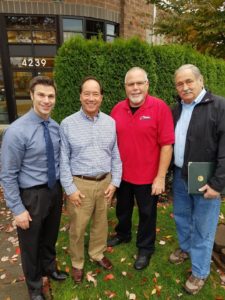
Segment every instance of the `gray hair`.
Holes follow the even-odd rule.
[[[126,85],[126,80],[129,73],[133,71],[139,71],[143,72],[144,76],[145,76],[145,80],[148,81],[148,74],[147,73],[143,68],[139,67],[132,67],[132,68],[128,70],[125,76],[125,80],[124,81]]]
[[[194,74],[196,78],[200,78],[199,77],[203,78],[203,76],[200,71],[198,67],[192,64],[185,64],[183,65],[176,70],[174,75],[175,79],[177,75],[180,71],[188,70],[187,69],[191,70],[193,74]]]

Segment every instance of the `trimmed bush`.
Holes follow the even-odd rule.
[[[127,71],[132,67],[139,66],[145,69],[148,74],[150,85],[150,94],[154,95],[165,100],[169,104],[173,104],[176,93],[173,80],[173,74],[178,67],[185,63],[192,63],[197,65],[200,69],[204,76],[206,87],[214,93],[225,96],[225,61],[202,55],[191,48],[178,45],[151,46],[137,38],[133,38],[129,40],[117,39],[111,43],[107,43],[99,39],[87,40],[81,37],[74,37],[65,42],[58,51],[55,61],[54,75],[58,89],[57,103],[55,108],[53,117],[59,122],[67,116],[80,109],[79,92],[79,87],[82,80],[85,76],[95,76],[102,82],[104,90],[104,98],[101,110],[108,114],[117,102],[125,98],[124,85],[124,78]]]

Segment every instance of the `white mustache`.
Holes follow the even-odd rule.
[[[182,92],[185,94],[188,94],[193,91],[190,89],[188,89]]]

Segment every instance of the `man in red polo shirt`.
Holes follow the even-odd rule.
[[[129,70],[125,77],[125,87],[127,99],[118,103],[112,110],[111,115],[116,121],[117,136],[119,149],[123,166],[123,172],[121,185],[117,192],[117,197],[116,214],[118,219],[118,223],[115,229],[117,234],[112,239],[108,241],[108,246],[115,246],[121,243],[131,241],[132,214],[135,198],[138,207],[139,215],[139,221],[136,245],[138,249],[138,253],[137,258],[134,264],[134,269],[141,270],[148,266],[150,258],[154,251],[155,247],[156,229],[157,203],[158,195],[165,191],[165,178],[172,154],[172,145],[174,142],[174,130],[171,112],[169,108],[163,100],[148,95],[149,82],[145,70],[138,67],[134,67]]]

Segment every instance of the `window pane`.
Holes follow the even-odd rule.
[[[6,23],[7,29],[21,29],[19,30],[25,29],[29,29],[30,25],[30,17],[28,16],[9,16],[7,17],[6,18]]]
[[[86,28],[87,32],[91,32],[96,33],[103,32],[104,28],[104,23],[99,21],[87,20],[86,21]]]
[[[79,36],[77,35],[82,36],[84,35],[82,33],[74,32],[65,32],[64,31],[63,36],[64,41],[65,41],[70,38],[74,36]]]
[[[78,19],[63,19],[63,31],[71,31],[82,32],[83,30],[83,21]]]
[[[32,78],[32,73],[30,72],[13,72],[13,76],[15,93],[17,109],[17,113],[19,117],[20,116],[26,113],[32,106],[32,101],[30,100],[29,91],[29,83]]]
[[[86,33],[86,37],[87,39],[91,39],[93,37],[98,37],[98,35],[96,34],[90,33]]]
[[[115,38],[114,36],[106,36],[106,41],[109,42],[113,41]]]
[[[9,123],[8,116],[7,106],[6,102],[5,91],[3,77],[1,62],[1,59],[0,61],[0,123],[3,124],[7,124]]]
[[[33,34],[33,43],[42,44],[56,44],[56,32],[52,31],[51,32],[49,31],[34,31]]]
[[[109,35],[116,35],[116,32],[115,25],[111,24],[106,24],[106,34]]]
[[[29,31],[9,31],[7,32],[8,38],[8,43],[31,43],[32,39],[31,36],[31,32]]]
[[[56,25],[55,18],[53,17],[40,17],[36,16],[38,17],[31,17],[31,24],[33,29],[42,30],[54,30],[56,29]]]

